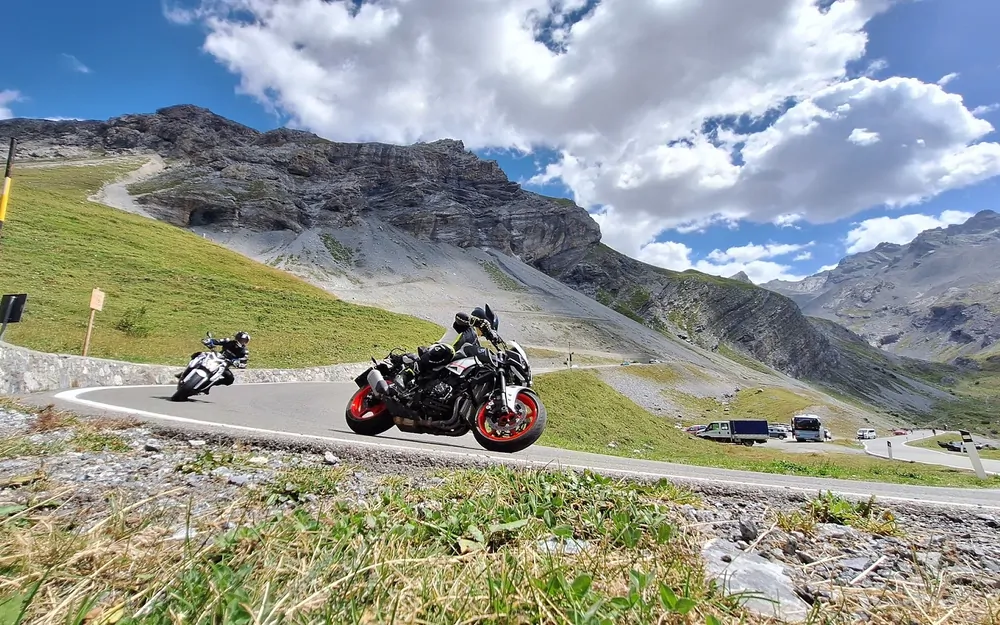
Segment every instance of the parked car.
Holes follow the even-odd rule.
[[[784,439],[790,435],[790,431],[788,427],[784,424],[769,424],[768,429],[768,433],[771,438],[775,438]]]
[[[705,430],[709,426],[700,424],[698,425],[693,425],[686,428],[685,431],[689,433],[697,435],[699,433]]]
[[[857,430],[857,440],[869,439],[873,439],[877,438],[877,434],[875,429],[871,428],[861,428]]]

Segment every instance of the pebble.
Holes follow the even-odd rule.
[[[336,465],[340,463],[340,459],[330,451],[324,452],[324,463],[331,465]]]
[[[198,439],[194,439],[196,440],[189,440],[188,442],[190,446],[195,447],[202,447],[206,445],[206,441]]]

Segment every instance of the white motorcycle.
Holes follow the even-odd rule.
[[[207,351],[194,353],[187,367],[186,372],[178,381],[177,388],[170,401],[185,401],[190,397],[207,391],[214,385],[219,382],[233,363],[212,347]],[[210,332],[206,334],[209,340],[213,338]]]

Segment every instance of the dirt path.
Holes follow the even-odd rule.
[[[147,155],[148,161],[140,167],[117,180],[107,184],[97,193],[89,197],[88,200],[131,213],[152,218],[134,199],[127,190],[127,186],[150,178],[161,172],[166,167],[163,159],[158,155]]]

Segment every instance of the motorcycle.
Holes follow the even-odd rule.
[[[487,319],[494,330],[490,339],[497,352],[475,346],[466,346],[449,362],[436,364],[428,371],[422,371],[418,381],[411,366],[416,361],[411,355],[394,349],[381,362],[372,357],[372,365],[353,380],[359,389],[348,402],[345,414],[348,426],[357,434],[375,436],[395,427],[404,432],[461,437],[471,431],[479,444],[488,451],[511,453],[521,451],[536,442],[546,427],[547,411],[532,385],[532,373],[525,351],[514,341],[507,343],[497,332],[500,318],[486,305]]]
[[[177,389],[171,398],[171,401],[185,401],[190,397],[207,391],[222,378],[229,367],[235,364],[223,356],[214,346],[207,351],[194,353],[187,367],[187,373],[180,378],[177,385]],[[209,332],[204,343],[213,338],[211,333]]]

